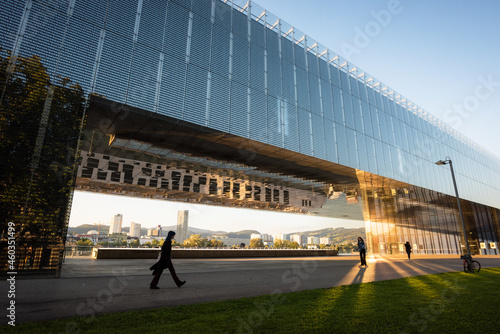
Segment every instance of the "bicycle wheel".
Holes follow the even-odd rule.
[[[480,271],[481,267],[480,263],[476,261],[472,261],[471,264],[472,264],[471,269],[472,269],[471,272],[474,273],[478,273]]]

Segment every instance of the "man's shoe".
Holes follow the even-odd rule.
[[[159,287],[155,286],[150,286],[150,289],[159,289]]]
[[[177,285],[179,288],[185,284],[186,282],[187,281],[183,281],[177,284]]]

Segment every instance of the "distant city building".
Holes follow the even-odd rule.
[[[320,240],[319,237],[311,236],[310,235],[307,239],[307,244],[317,245],[320,244]]]
[[[187,236],[188,230],[188,215],[189,211],[187,210],[179,210],[178,213],[177,226],[177,230],[175,238],[176,242],[181,243],[189,237]]]
[[[277,240],[281,240],[285,241],[286,240],[290,240],[290,236],[289,234],[279,233],[277,234],[275,234],[273,238],[275,242]]]
[[[322,244],[329,245],[330,243],[330,238],[328,237],[324,237],[320,238],[320,244]]]
[[[134,237],[139,238],[141,234],[141,224],[135,223],[136,222],[131,222],[129,234],[130,237]]]
[[[109,234],[121,233],[123,216],[122,214],[116,214],[113,218],[110,225]]]
[[[159,237],[160,235],[160,230],[156,227],[154,228],[152,228],[148,229],[147,234],[148,237]]]
[[[290,236],[292,242],[297,242],[301,247],[304,242],[304,238],[305,240],[304,236],[303,236],[299,234],[294,234]]]
[[[262,235],[257,233],[252,233],[250,237],[250,239],[262,239]]]
[[[262,239],[265,242],[272,242],[273,240],[273,239],[272,235],[265,233],[263,233],[262,235],[261,233]]]
[[[91,230],[89,231],[85,234],[92,235],[94,234],[97,235],[100,233],[96,230]]]

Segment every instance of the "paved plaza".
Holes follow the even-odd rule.
[[[462,263],[458,256],[417,256],[410,262],[402,256],[392,257],[369,257],[367,268],[360,268],[358,256],[231,259],[173,259],[179,279],[188,281],[182,288],[177,288],[166,269],[161,278],[158,290],[150,290],[149,286],[152,276],[148,268],[156,261],[153,260],[96,260],[80,257],[66,258],[60,279],[16,279],[16,324],[20,323],[54,319],[75,316],[91,316],[105,313],[172,306],[263,295],[282,293],[360,283],[463,270]],[[483,268],[500,266],[500,256],[476,256]],[[2,295],[8,292],[8,282],[4,280],[0,284]],[[2,297],[1,306],[5,311],[7,299]],[[1,324],[6,324],[7,318],[3,316]]]

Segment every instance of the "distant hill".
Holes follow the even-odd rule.
[[[356,242],[358,235],[365,239],[366,239],[365,228],[327,228],[318,230],[290,233],[293,234],[300,234],[306,237],[310,236],[325,237],[330,237],[332,244],[340,244],[345,242],[349,243]],[[214,231],[192,227],[188,227],[188,235],[195,234],[199,234],[203,237],[208,237],[215,235],[225,236],[229,238],[233,238],[250,239],[250,235],[253,233],[259,234],[261,232],[254,230],[244,230],[236,232]],[[89,224],[86,224],[68,228],[68,233],[73,234],[84,234],[91,230],[98,230],[98,225]],[[172,225],[170,226],[162,226],[162,237],[166,236],[170,230],[174,231],[178,230],[176,225]],[[99,229],[101,234],[108,234],[110,226],[101,224]],[[141,228],[141,235],[147,235],[148,228]],[[122,232],[127,233],[129,232],[129,226],[122,228]]]

